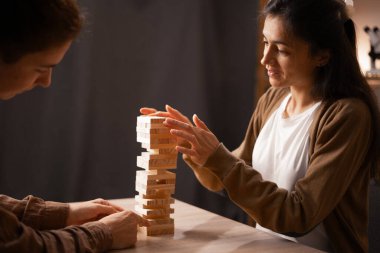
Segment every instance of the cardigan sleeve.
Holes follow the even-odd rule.
[[[243,141],[231,154],[221,156],[225,159],[230,160],[229,164],[233,164],[239,160],[247,166],[251,166],[252,152],[255,141],[258,134],[262,127],[264,121],[276,107],[278,103],[270,103],[273,99],[273,97],[278,96],[280,97],[285,95],[290,91],[287,89],[276,89],[270,88],[259,100],[255,110],[251,118]],[[224,189],[223,183],[220,178],[208,167],[207,163],[203,166],[199,166],[193,162],[188,155],[183,155],[184,160],[193,171],[199,182],[206,188],[211,191],[218,192]],[[215,156],[220,157],[219,153],[221,149],[219,147],[211,157]],[[223,146],[222,150],[225,149],[221,142],[220,147]],[[223,158],[218,162],[222,163]],[[278,99],[279,103],[282,100]]]
[[[49,201],[45,201],[39,198],[30,195],[21,200],[18,200],[4,195],[0,195],[0,206],[16,215],[19,221],[32,228],[41,230],[48,229],[53,229],[62,228],[66,226],[66,224],[69,208],[68,204],[64,203],[55,202]]]
[[[252,155],[252,150],[255,140],[261,128],[263,120],[263,116],[260,112],[267,110],[269,114],[275,106],[267,104],[271,97],[273,97],[276,92],[274,89],[269,89],[260,99],[253,114],[251,118],[243,141],[238,148],[233,151],[233,157],[226,156],[234,161],[239,159],[247,165],[251,165]],[[182,155],[183,159],[187,164],[193,171],[196,177],[201,184],[210,191],[219,192],[224,188],[223,184],[221,180],[213,171],[208,168],[208,161],[204,166],[200,166],[194,163],[188,155]],[[220,152],[220,148],[218,148],[212,156],[216,156],[219,157],[218,153]],[[220,147],[223,146],[224,147],[222,143],[218,146]]]
[[[10,252],[47,252],[51,253],[70,252],[87,252],[91,253],[96,252],[103,252],[111,248],[112,240],[112,235],[109,229],[105,224],[98,222],[87,223],[80,226],[70,226],[63,229],[55,230],[36,230],[20,222],[17,216],[11,212],[0,207],[0,251],[5,253]]]
[[[361,102],[357,100],[346,100],[337,102],[325,112],[317,127],[315,141],[305,177],[296,182],[294,190],[290,192],[278,187],[275,183],[263,180],[260,173],[230,152],[221,144],[218,149],[208,160],[205,166],[220,179],[231,200],[243,209],[261,225],[279,233],[304,233],[309,231],[321,222],[334,209],[345,193],[353,179],[364,165],[371,136],[371,118],[367,107]]]

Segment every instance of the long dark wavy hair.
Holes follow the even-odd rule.
[[[348,16],[346,5],[343,0],[270,0],[265,7],[263,11],[263,17],[270,16],[280,16],[285,23],[285,28],[291,34],[307,42],[310,47],[310,52],[312,55],[317,53],[321,50],[327,50],[330,54],[329,62],[325,65],[317,69],[316,78],[312,91],[313,96],[325,102],[332,102],[342,98],[358,98],[365,102],[369,109],[372,117],[372,128],[373,136],[369,152],[368,157],[373,163],[371,174],[380,182],[380,115],[376,98],[371,88],[368,84],[360,69],[356,54],[356,35],[354,23]]]

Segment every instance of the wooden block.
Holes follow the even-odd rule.
[[[147,152],[142,152],[141,156],[137,156],[145,163],[148,163],[150,167],[151,166],[158,166],[156,167],[163,165],[172,165],[176,167],[177,163],[177,155],[160,155],[150,154]]]
[[[169,217],[170,218],[160,218],[152,219],[148,219],[149,222],[152,227],[156,227],[160,225],[173,225],[174,223],[174,219]]]
[[[176,143],[146,143],[142,142],[142,148],[149,149],[175,149]]]
[[[177,166],[177,159],[173,160],[170,160],[170,163],[166,163],[166,164],[161,162],[161,163],[156,160],[152,160],[144,159],[145,158],[141,156],[137,156],[137,162],[136,164],[137,166],[146,170],[160,170],[165,169],[163,170],[170,169],[175,169]]]
[[[178,153],[178,151],[174,148],[176,147],[170,147],[172,148],[167,148],[153,149],[147,148],[147,153],[159,155],[160,154],[165,154],[169,155],[169,154],[173,155],[177,155]]]
[[[171,193],[167,191],[163,191],[157,190],[152,194],[148,194],[140,193],[138,196],[143,199],[170,199],[171,197]]]
[[[151,135],[143,133],[137,133],[137,142],[149,144],[173,144],[170,146],[176,146],[177,143],[176,138],[169,134],[170,135],[165,134]],[[146,137],[144,137],[140,136],[142,135]]]
[[[139,192],[148,194],[154,191],[160,190],[164,190],[169,192],[172,194],[174,194],[175,188],[175,184],[163,184],[147,185],[143,183],[136,181],[136,190],[138,190],[139,189],[143,191],[139,191]]]
[[[140,231],[144,234],[148,236],[152,236],[167,235],[173,235],[175,231],[175,228],[174,223],[172,224],[160,225],[156,226],[144,227],[140,227],[139,230]]]
[[[141,132],[137,132],[137,137],[143,139],[157,140],[166,139],[175,139],[175,138],[172,134],[168,133],[161,133],[157,134]]]
[[[143,157],[146,159],[177,159],[177,152],[175,153],[162,153],[160,154],[159,152],[155,153],[147,152],[142,152],[141,155]]]
[[[149,219],[151,226],[147,227],[144,227],[142,230],[143,233],[149,236],[160,235],[170,234],[174,234],[175,227],[174,224],[174,220],[170,218],[168,219]]]
[[[168,129],[165,125],[161,124],[155,124],[147,123],[143,123],[137,122],[136,127],[139,128],[154,129]]]
[[[165,119],[166,119],[165,117],[153,116],[143,115],[141,115],[137,117],[137,122],[140,123],[145,123],[158,124],[162,124]]]
[[[175,189],[175,184],[151,184],[147,185],[136,180],[136,190],[139,189],[145,189],[146,191],[147,192],[153,190],[166,190],[171,192],[174,193]]]
[[[136,171],[136,181],[138,181],[147,185],[162,184],[166,182],[170,184],[174,184],[176,179],[176,174],[168,171],[162,171],[164,172],[159,174],[155,173],[158,171],[152,171],[138,170],[140,171]]]
[[[151,128],[149,124],[147,128],[145,124],[144,123],[144,127],[136,127],[136,132],[139,133],[156,134],[170,134],[170,129],[166,127],[164,128]]]
[[[175,202],[174,198],[162,198],[150,199],[144,198],[140,195],[136,195],[135,198],[136,204],[141,206],[144,209],[164,208],[166,208]]]
[[[169,215],[173,213],[174,213],[174,208],[160,209],[145,209],[138,205],[135,206],[135,211],[139,214],[143,216],[143,218],[150,219],[160,218],[165,217],[165,219]]]
[[[139,186],[145,187],[149,189],[167,189],[171,188],[171,185],[175,187],[176,179],[176,175],[173,173],[167,172],[160,174],[152,175],[148,175],[144,173],[138,173],[141,172],[147,172],[145,171],[137,171],[136,174],[136,184],[141,185]]]
[[[135,190],[140,193],[138,194],[150,195],[154,195],[163,194],[167,195],[174,194],[175,190],[175,185],[172,185],[164,187],[156,187],[154,188],[146,186],[146,185],[136,184],[135,186]]]

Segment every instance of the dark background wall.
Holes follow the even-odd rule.
[[[62,62],[54,71],[52,86],[48,89],[38,89],[18,96],[11,101],[0,101],[0,193],[19,198],[32,194],[48,200],[65,201],[80,201],[98,197],[109,198],[133,197],[136,167],[136,157],[142,150],[136,140],[135,126],[140,107],[147,106],[163,109],[165,104],[170,104],[190,116],[195,112],[207,123],[209,127],[228,148],[233,149],[239,145],[243,137],[253,108],[255,81],[258,1],[251,0],[79,0],[87,15],[87,25]],[[179,159],[177,172],[176,198],[237,220],[244,221],[246,216],[228,200],[202,188],[189,168]]]

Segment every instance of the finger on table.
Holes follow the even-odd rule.
[[[135,213],[134,213],[136,216],[138,225],[141,227],[149,227],[151,225],[149,221],[149,220],[146,219],[139,215]]]

